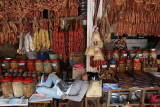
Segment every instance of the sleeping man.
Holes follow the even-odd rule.
[[[40,87],[36,87],[36,91],[39,95],[44,96],[48,96],[53,98],[65,100],[66,99],[79,102],[82,101],[83,98],[86,93],[87,90],[89,85],[88,76],[88,74],[86,73],[76,78],[74,82],[71,84],[68,83],[62,80],[53,73],[52,73],[50,74],[49,74],[48,78],[44,84],[44,85]],[[51,88],[53,82],[54,86],[52,87]]]

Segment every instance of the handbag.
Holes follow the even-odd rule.
[[[159,103],[160,101],[160,95],[151,95],[150,98],[149,102],[152,103]],[[157,106],[151,105],[148,107],[160,107],[160,105],[155,105]]]
[[[101,97],[102,95],[102,81],[101,80],[99,81],[95,81],[91,80],[86,94],[86,97]]]

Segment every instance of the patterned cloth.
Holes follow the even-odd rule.
[[[82,77],[77,77],[73,83],[72,86],[68,95],[66,95],[66,99],[68,99],[74,101],[80,102],[83,98],[87,90],[89,85],[89,81],[84,81],[83,82]]]
[[[119,39],[118,41],[116,41],[114,45],[114,49],[121,50],[128,50],[127,45],[125,41],[121,42]]]

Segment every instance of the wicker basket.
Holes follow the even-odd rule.
[[[157,59],[157,64],[160,64],[160,59]]]

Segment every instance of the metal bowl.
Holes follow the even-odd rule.
[[[110,100],[112,104],[121,104],[125,103],[125,100],[122,95],[120,95],[116,93],[112,93],[111,98],[111,100]]]

